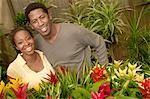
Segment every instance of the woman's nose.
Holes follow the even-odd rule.
[[[24,45],[28,45],[30,43],[27,41],[28,40],[24,41]]]

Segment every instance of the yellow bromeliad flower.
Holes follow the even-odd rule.
[[[143,82],[144,80],[144,74],[137,74],[135,78],[136,81],[139,82]]]
[[[113,80],[119,78],[115,75],[112,75],[111,78]]]
[[[133,65],[130,63],[128,63],[128,66],[131,71],[135,69],[136,69],[137,64],[133,64]]]
[[[18,88],[22,83],[23,85],[23,81],[19,78],[15,78],[17,79],[10,79],[10,83],[8,83],[8,86],[14,88],[14,89]]]
[[[5,90],[5,84],[2,80],[0,83],[0,94],[2,94]]]
[[[131,71],[135,70],[136,71],[141,71],[140,66],[141,68],[141,65],[137,67],[137,63],[132,65],[131,63],[128,63],[128,66]]]
[[[5,86],[5,90],[9,90],[11,87],[11,85],[9,81]]]
[[[122,78],[126,76],[127,74],[126,75],[127,71],[127,68],[126,68],[123,70],[122,71],[120,67],[119,70],[115,69],[114,70],[116,75],[120,78]]]
[[[135,80],[134,79],[136,75],[137,75],[136,70],[134,70],[128,69],[128,75],[129,79]]]
[[[128,68],[129,66],[128,71],[128,75],[129,79],[135,80],[136,82],[137,77],[141,77],[137,75],[140,75],[136,73],[139,71],[141,71],[140,66],[141,68],[141,65],[137,67],[137,64],[133,64],[133,65],[130,63],[128,63]],[[140,78],[137,80],[142,79],[142,77]]]
[[[33,87],[36,91],[41,91],[41,89],[40,84],[38,84]]]
[[[114,66],[117,70],[119,68],[122,63],[123,62],[119,60],[119,61],[114,60]]]

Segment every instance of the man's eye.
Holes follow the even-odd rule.
[[[35,22],[37,21],[32,21],[33,24],[37,23]]]
[[[45,18],[45,16],[41,16],[41,19]]]

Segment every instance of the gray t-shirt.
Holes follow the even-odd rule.
[[[35,36],[36,48],[44,52],[44,53],[47,57],[47,58],[52,65],[54,67],[59,65],[63,65],[73,67],[75,66],[76,69],[80,69],[83,63],[84,59],[86,59],[87,63],[89,63],[91,54],[89,50],[89,46],[91,46],[95,49],[100,63],[103,64],[108,63],[107,51],[103,37],[86,29],[77,25],[66,23],[61,23],[60,26],[60,31],[57,36],[56,40],[52,44],[48,43],[43,37],[42,38],[39,34]]]

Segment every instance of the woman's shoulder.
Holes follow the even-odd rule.
[[[38,50],[36,48],[35,52],[39,54],[39,56],[43,59],[45,56],[43,52],[44,51]]]
[[[43,55],[43,52],[40,50],[36,49],[35,52],[36,52],[40,55]]]
[[[20,55],[22,54],[18,54],[16,58],[10,63],[8,69],[9,67],[13,67],[17,68],[17,66],[20,66],[26,63],[22,56]]]

